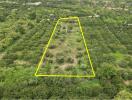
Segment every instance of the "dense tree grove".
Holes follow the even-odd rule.
[[[0,0],[0,99],[101,99],[132,100],[132,33],[132,14],[131,0],[66,0]],[[74,78],[52,77],[35,77],[34,74],[43,52],[56,23],[59,18],[66,17],[70,16],[79,16],[84,33],[84,34],[89,50],[96,76],[95,78]],[[65,56],[57,56],[56,62],[60,64],[66,62],[70,63],[74,63],[74,59],[70,58],[70,57],[65,60]],[[56,48],[56,44],[50,45],[50,49]],[[51,57],[54,56],[48,52],[46,56]],[[82,57],[81,52],[75,57]],[[63,43],[65,37],[61,37],[61,42]],[[77,51],[82,50],[78,46]],[[59,69],[56,73],[62,73]],[[74,28],[70,27],[69,32]],[[77,42],[81,42],[78,38]],[[47,66],[47,73],[49,70]]]

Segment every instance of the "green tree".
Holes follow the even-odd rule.
[[[121,88],[123,83],[122,80],[121,76],[118,72],[118,70],[117,70],[115,65],[112,65],[107,63],[103,63],[101,66],[101,68],[98,68],[97,71],[97,76],[99,79],[101,84],[104,88],[103,89],[104,93],[105,93],[111,97],[111,98],[115,96],[119,91]]]

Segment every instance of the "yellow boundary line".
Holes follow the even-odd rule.
[[[66,18],[62,18],[58,19],[56,24],[51,35],[47,45],[46,44],[46,48],[44,50],[43,54],[39,63],[36,71],[35,74],[36,77],[40,76],[55,77],[75,77],[77,78],[81,77],[79,78],[86,77],[91,77],[89,78],[95,77],[95,73],[93,68],[92,61],[91,60],[89,51],[84,37],[84,33],[83,33],[79,18],[80,17],[70,17]],[[44,58],[50,43],[55,32],[57,26],[60,20],[68,20],[69,19],[77,19],[79,26],[80,30],[82,34],[83,39],[87,54],[88,54],[88,59],[89,57],[90,64],[92,71],[93,75],[60,75],[62,74],[58,75],[50,75],[44,74],[46,75],[42,74],[37,74],[39,70]]]

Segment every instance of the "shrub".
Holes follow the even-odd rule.
[[[78,52],[76,56],[76,58],[81,58],[83,56],[81,52]]]
[[[125,60],[123,60],[119,62],[119,66],[125,68],[127,67],[129,62]]]
[[[58,66],[53,67],[56,69],[60,67]]]
[[[82,61],[81,59],[78,59],[78,64],[80,65]]]
[[[79,51],[83,49],[81,47],[77,47],[77,51],[78,49]]]
[[[6,18],[5,16],[1,15],[0,16],[0,22],[4,22]]]
[[[71,26],[69,26],[68,29],[70,31],[74,28]]]
[[[64,62],[64,58],[65,57],[61,56],[56,58],[56,62],[59,64],[63,64]]]
[[[16,27],[15,31],[17,32],[21,32],[19,33],[23,34],[25,33],[25,30],[22,25],[18,24]]]
[[[127,72],[124,70],[120,70],[121,77],[125,80],[129,79],[128,78],[128,72]]]
[[[132,80],[132,76],[131,78],[132,74],[131,71],[122,70],[121,72],[120,70],[121,76],[124,80]]]
[[[31,12],[29,15],[29,19],[33,20],[36,19],[36,13],[35,12]]]
[[[59,38],[59,35],[56,33],[55,32],[54,38],[57,39]]]
[[[49,49],[55,49],[57,46],[54,44],[53,44],[49,46]]]
[[[97,72],[99,78],[102,79],[111,79],[115,76],[117,75],[117,70],[114,65],[108,63],[104,63],[100,66],[102,67],[98,69]]]
[[[50,59],[49,58],[48,63],[52,64],[50,63],[53,63],[53,61],[54,60]]]
[[[52,58],[53,56],[53,54],[49,52],[47,52],[46,55],[46,57],[48,57]]]
[[[66,62],[69,63],[74,63],[74,59],[73,59],[69,57],[70,58],[67,58]]]
[[[80,38],[75,40],[78,42],[81,42],[81,39]]]
[[[66,67],[66,71],[70,71],[73,70],[73,66],[70,65]]]
[[[116,100],[121,100],[122,99],[127,100],[131,100],[132,98],[132,96],[130,92],[125,90],[123,90],[119,92],[114,98]]]
[[[61,38],[60,41],[63,42],[64,42],[64,38]]]
[[[32,22],[28,22],[28,28],[30,29],[34,28],[34,24]]]
[[[112,99],[114,96],[115,95],[119,92],[118,91],[117,87],[111,84],[107,84],[106,87],[105,85],[103,89],[104,93],[105,93],[111,97]]]

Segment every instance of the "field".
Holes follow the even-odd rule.
[[[91,59],[90,61],[89,55],[88,48],[85,47],[86,43],[85,39],[83,35],[82,29],[80,25],[80,22],[78,17],[71,17],[67,18],[63,18],[59,19],[58,20],[52,33],[44,52],[37,69],[36,74],[38,73],[43,76],[45,75],[56,76],[56,75],[70,77],[91,77],[89,76],[95,77],[95,74],[93,70],[92,64],[90,64]],[[44,73],[46,74],[43,74]]]
[[[115,99],[119,100],[125,99],[132,100],[132,10],[132,1],[130,0],[62,0],[7,0],[9,1],[0,0],[0,99],[68,99]],[[35,77],[34,74],[40,61],[47,44],[49,40],[56,23],[58,19],[70,17],[71,16],[75,16],[79,17],[84,35],[90,54],[96,76],[95,78],[74,78],[52,77]],[[55,73],[59,74],[61,73],[79,75],[91,74],[91,70],[89,62],[86,51],[78,24],[75,20],[71,20],[67,21],[61,21],[57,26],[55,33],[51,42],[48,48],[45,59],[43,59],[43,63],[39,71],[40,74],[51,74]],[[86,68],[87,65],[90,68]]]

